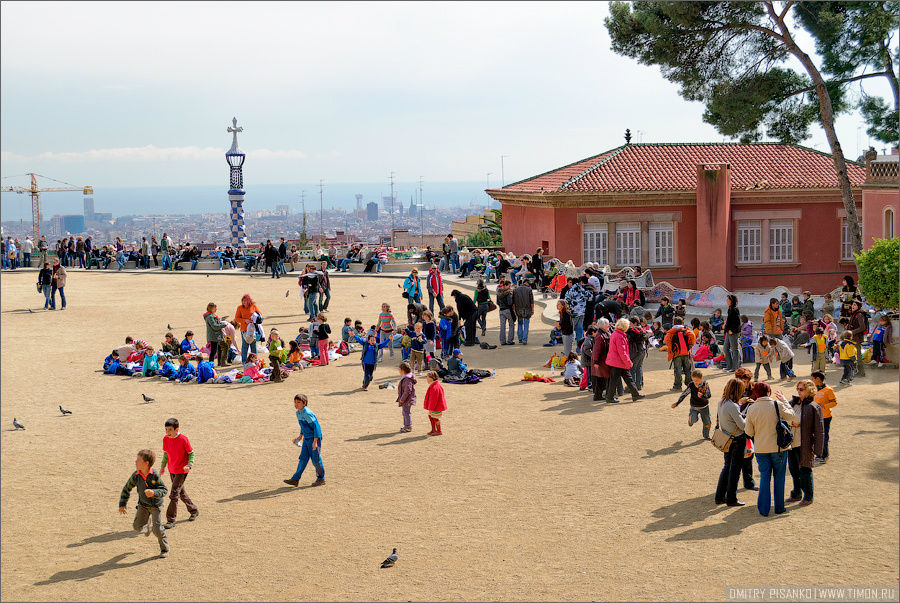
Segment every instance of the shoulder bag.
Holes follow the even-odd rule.
[[[779,409],[776,401],[772,400],[776,411],[776,442],[780,450],[781,449],[790,448],[793,442],[793,432],[790,426],[785,420],[781,418]]]
[[[735,436],[719,428],[718,409],[717,414],[716,425],[710,441],[714,447],[724,453],[728,452]],[[722,408],[720,404],[719,409]]]

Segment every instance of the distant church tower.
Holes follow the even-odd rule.
[[[246,245],[247,240],[244,230],[244,217],[243,204],[245,193],[243,186],[242,168],[246,155],[238,148],[237,133],[242,132],[243,128],[237,126],[237,119],[233,118],[231,127],[227,128],[227,132],[233,133],[233,140],[231,148],[225,154],[226,160],[230,167],[230,188],[228,192],[228,196],[231,206],[231,246]]]

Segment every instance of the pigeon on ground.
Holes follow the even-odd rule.
[[[362,294],[360,294],[362,298],[366,298],[367,296],[368,295]]]
[[[64,409],[60,404],[59,409],[63,415],[67,415],[72,414],[72,411],[65,409]]]
[[[209,276],[207,273],[206,278],[209,278]]]
[[[142,397],[144,401],[148,403],[154,401],[154,398],[149,397],[145,394],[142,393]]]
[[[385,559],[381,565],[381,568],[386,568],[393,567],[398,559],[397,550],[398,549],[394,548],[392,554]]]
[[[167,329],[169,330],[173,329],[172,328],[170,324],[167,324]]]
[[[29,308],[28,311],[30,313],[34,313],[32,309]]]
[[[20,429],[24,430],[26,428],[21,424],[19,423],[15,417],[13,419],[13,425],[15,429]]]
[[[290,294],[289,290],[286,290],[285,296],[286,298],[289,297],[289,292]]]

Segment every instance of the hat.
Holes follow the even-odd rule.
[[[454,356],[457,356],[462,354],[459,348],[454,348],[452,352],[453,357]]]

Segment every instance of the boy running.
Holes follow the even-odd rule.
[[[160,547],[160,558],[168,557],[169,549],[165,528],[161,522],[161,509],[167,490],[159,475],[151,469],[155,461],[155,453],[148,449],[139,450],[135,462],[136,470],[131,476],[125,485],[120,495],[119,506],[119,512],[124,515],[131,490],[138,487],[138,500],[137,511],[133,524],[134,530],[149,536],[151,529],[150,521],[152,520],[152,531],[157,537]]]

